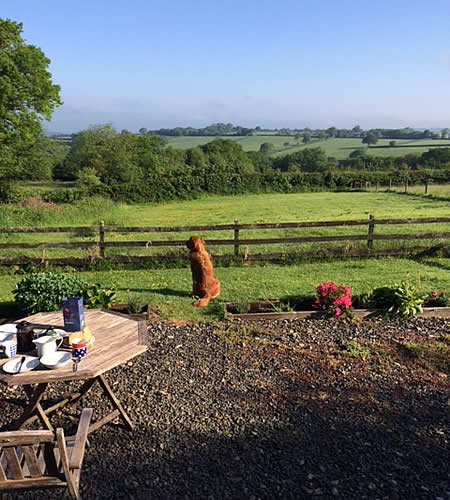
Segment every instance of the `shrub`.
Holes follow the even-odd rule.
[[[436,289],[429,293],[429,295],[425,297],[425,301],[426,305],[433,307],[450,307],[450,297],[445,289],[438,292]]]
[[[135,295],[128,297],[127,307],[128,305],[128,312],[131,313],[137,313],[141,312],[145,304],[145,301],[139,296]]]
[[[14,299],[17,305],[23,310],[31,313],[53,311],[60,309],[62,299],[67,296],[81,296],[87,283],[76,276],[50,272],[48,273],[32,273],[26,276],[18,283],[13,291]]]
[[[314,298],[314,302],[313,307],[321,310],[331,315],[340,316],[343,314],[348,316],[351,315],[352,300],[349,286],[342,285],[338,285],[335,283],[327,280],[316,287],[317,294]]]
[[[111,288],[107,289],[102,288],[99,283],[93,283],[91,284],[86,284],[83,290],[83,299],[84,303],[87,308],[108,308],[111,306],[112,302],[115,297],[115,290]]]
[[[368,298],[368,306],[372,308],[381,309],[387,309],[393,305],[396,300],[394,290],[392,287],[385,286],[374,289],[371,293]]]
[[[115,291],[111,289],[103,289],[99,283],[90,284],[75,275],[70,275],[62,273],[55,273],[51,272],[45,273],[39,273],[35,272],[26,276],[18,283],[13,291],[14,298],[16,303],[20,309],[31,313],[53,311],[61,309],[61,302],[64,297],[71,296],[82,296],[85,308],[106,308],[110,306],[115,295]]]
[[[388,308],[388,313],[395,316],[399,316],[400,318],[405,320],[416,315],[418,313],[423,311],[423,299],[416,288],[407,281],[400,284],[395,284],[393,288],[393,304]]]

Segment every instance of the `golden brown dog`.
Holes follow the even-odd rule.
[[[205,248],[205,241],[199,236],[193,236],[187,241],[187,246],[190,251],[189,258],[191,267],[193,284],[192,295],[199,298],[193,305],[199,307],[205,306],[209,303],[210,299],[217,297],[220,293],[220,283],[218,279],[214,277],[213,267],[208,253]]]

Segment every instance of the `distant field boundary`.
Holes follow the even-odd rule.
[[[449,248],[443,244],[417,247],[375,249],[373,243],[383,240],[450,240],[450,232],[435,232],[378,234],[374,231],[377,226],[396,225],[407,225],[450,224],[450,217],[391,219],[377,219],[371,214],[367,220],[356,220],[274,223],[241,224],[237,219],[231,224],[192,226],[160,227],[127,227],[106,225],[102,222],[97,226],[63,227],[0,227],[0,234],[49,233],[96,234],[96,241],[84,242],[64,242],[0,243],[0,249],[90,249],[90,255],[84,258],[74,257],[57,257],[53,258],[24,256],[6,257],[0,258],[0,265],[21,265],[29,263],[37,263],[71,265],[99,262],[125,263],[167,259],[174,260],[181,258],[179,254],[170,253],[154,255],[107,255],[107,248],[163,247],[170,248],[185,247],[187,239],[173,240],[144,240],[108,241],[106,235],[116,233],[196,233],[203,234],[209,231],[232,231],[232,239],[205,239],[207,245],[216,246],[231,246],[233,251],[226,255],[215,255],[213,259],[244,261],[302,257],[403,255],[428,252],[442,248]],[[241,230],[251,230],[290,229],[328,227],[344,227],[357,226],[366,227],[365,232],[360,234],[273,238],[241,238]],[[250,245],[298,244],[302,243],[322,244],[314,252],[252,254],[248,251]],[[333,248],[323,244],[333,242],[353,242],[366,241],[364,248]]]

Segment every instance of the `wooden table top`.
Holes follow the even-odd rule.
[[[0,380],[11,386],[18,385],[44,383],[62,381],[90,379],[124,363],[147,350],[147,327],[145,321],[132,318],[110,311],[89,309],[84,311],[85,321],[95,339],[93,345],[89,347],[87,356],[79,363],[77,372],[73,372],[73,362],[64,367],[56,369],[48,369],[41,365],[33,370],[18,374],[8,374],[0,369]],[[64,329],[62,311],[38,313],[17,321],[27,321],[34,325],[48,326]],[[0,366],[7,362],[11,358],[1,358]]]

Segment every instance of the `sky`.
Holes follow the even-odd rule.
[[[60,85],[63,104],[54,113],[51,121],[42,123],[48,132],[76,132],[95,124],[112,123],[118,131],[184,126],[200,127],[219,122],[249,127],[288,128],[350,128],[359,124],[363,129],[404,127],[437,128],[450,127],[450,1],[386,0],[370,1],[364,0],[172,0],[167,2],[150,0],[79,0],[72,2],[57,0],[0,0],[0,18],[23,22],[23,36],[27,43],[40,47],[51,61],[49,68],[53,82]]]

